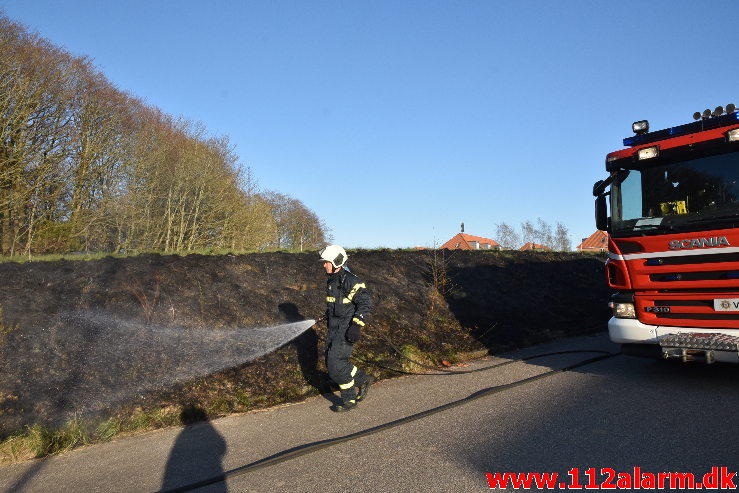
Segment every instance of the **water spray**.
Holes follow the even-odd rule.
[[[117,403],[132,403],[150,390],[160,389],[249,363],[278,349],[299,336],[316,323],[311,319],[268,327],[246,328],[214,328],[210,329],[158,326],[121,319],[101,311],[79,311],[63,315],[51,328],[18,331],[17,339],[4,348],[14,347],[13,352],[6,354],[0,346],[0,394],[17,395],[45,409],[45,416],[61,422],[73,416],[84,416],[104,410]],[[1,430],[13,423],[0,423]]]

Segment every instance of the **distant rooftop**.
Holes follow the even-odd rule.
[[[578,251],[607,251],[608,247],[608,236],[606,232],[601,230],[597,230],[587,238],[583,239],[582,243],[577,246],[576,249]]]
[[[549,251],[553,250],[549,247],[544,245],[537,244],[532,242],[527,242],[518,250],[522,251],[537,250]]]
[[[463,233],[459,233],[438,248],[445,249],[479,250],[486,250],[499,249],[500,245],[493,239],[476,236]]]

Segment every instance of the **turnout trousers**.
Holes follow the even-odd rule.
[[[330,378],[339,386],[341,397],[344,403],[354,403],[357,395],[356,387],[365,383],[368,375],[362,370],[352,364],[350,358],[354,346],[345,340],[344,331],[335,331],[330,337],[326,349],[326,364]]]

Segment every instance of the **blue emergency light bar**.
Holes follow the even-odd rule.
[[[650,143],[696,132],[718,128],[734,124],[739,122],[739,112],[727,114],[719,116],[705,119],[674,127],[625,138],[623,140],[624,146],[632,147]]]

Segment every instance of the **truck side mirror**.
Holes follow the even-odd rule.
[[[593,195],[596,196],[596,197],[600,195],[604,192],[607,185],[605,181],[606,180],[599,180],[594,184],[593,189]]]
[[[607,231],[608,227],[608,219],[607,212],[606,199],[605,195],[598,195],[595,200],[595,220],[596,226],[598,230]]]

